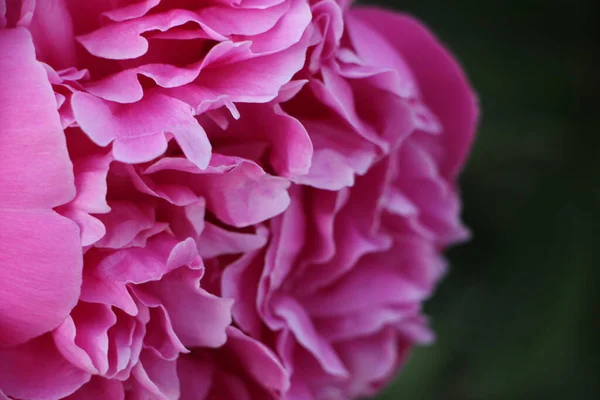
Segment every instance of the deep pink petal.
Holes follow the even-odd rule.
[[[464,162],[473,140],[478,116],[478,107],[476,98],[461,67],[451,55],[423,25],[409,16],[394,13],[375,8],[358,8],[350,12],[385,38],[402,56],[415,76],[425,102],[442,123],[444,130],[442,146],[445,154],[440,160],[441,170],[446,177],[454,179]]]
[[[77,302],[80,292],[82,264],[81,247],[77,225],[52,211],[30,211],[2,210],[0,221],[0,274],[0,299],[0,347],[19,344],[53,329],[63,321]]]
[[[42,1],[38,0],[35,3],[35,9],[31,22],[28,26],[35,42],[37,58],[49,64],[58,69],[62,69],[74,66],[76,63],[76,45],[71,17],[65,0]]]
[[[177,369],[180,381],[181,389],[181,400],[205,400],[212,386],[216,367],[214,363],[208,360],[204,360],[190,356],[183,356],[178,359],[178,364]]]
[[[360,397],[371,396],[378,392],[397,370],[400,363],[405,359],[410,344],[400,340],[392,329],[386,329],[375,335],[341,343],[336,348],[352,375],[352,379],[348,381],[346,391],[347,395],[353,397]]]
[[[21,345],[0,351],[0,386],[6,395],[21,399],[42,400],[56,400],[69,395],[78,389],[90,379],[91,375],[68,362],[58,351],[49,335],[45,335]]]
[[[45,71],[41,64],[36,61],[31,35],[23,28],[0,30],[0,121],[0,180],[2,187],[0,194],[0,208],[51,208],[65,203],[72,199],[75,193],[72,165],[69,159],[57,109],[56,101]]]
[[[108,399],[113,400],[125,400],[125,393],[123,383],[114,379],[107,379],[97,376],[93,376],[91,380],[74,393],[63,400],[104,400]]]

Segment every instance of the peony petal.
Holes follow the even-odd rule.
[[[386,265],[379,268],[367,259],[360,265],[354,267],[347,275],[330,287],[308,296],[304,297],[300,300],[310,315],[317,317],[333,316],[354,313],[359,311],[371,309],[388,305],[404,305],[421,301],[425,299],[429,293],[415,285],[403,275]],[[372,296],[375,292],[378,296]]]
[[[150,308],[150,320],[146,327],[146,335],[144,338],[144,347],[153,349],[162,358],[166,360],[176,360],[181,353],[190,353],[181,342],[174,331],[169,315],[164,306],[160,305],[159,306]]]
[[[251,50],[256,54],[270,54],[284,50],[301,41],[303,36],[307,41],[310,29],[307,29],[311,21],[311,12],[309,4],[302,0],[287,0],[284,4],[291,4],[290,9],[286,11],[273,27],[273,28],[263,33],[253,35],[248,38],[252,41]]]
[[[291,183],[285,179],[269,175],[256,163],[240,158],[213,154],[209,167],[203,171],[184,159],[170,158],[163,158],[145,170],[145,176],[151,179],[151,189],[156,193],[161,191],[161,197],[175,203],[183,193],[188,192],[184,198],[187,203],[191,198],[204,197],[207,203],[207,208],[215,214],[222,222],[238,227],[245,227],[268,219],[284,211],[288,206],[290,201],[287,189]],[[188,193],[191,188],[195,193]]]
[[[80,292],[82,264],[81,247],[77,225],[52,211],[17,211],[3,210],[0,220],[0,294],[0,347],[19,344],[53,329],[63,321],[77,302]]]
[[[72,104],[74,115],[82,130],[98,145],[105,146],[114,141],[113,148],[113,154],[116,160],[128,163],[139,163],[149,161],[163,154],[167,147],[167,141],[166,134],[172,134],[189,160],[202,169],[207,167],[210,158],[211,146],[204,131],[195,119],[189,106],[178,100],[156,93],[147,94],[141,101],[133,104],[118,104],[105,101],[85,93],[80,92],[73,95]]]
[[[0,119],[0,180],[2,187],[0,194],[0,208],[50,208],[66,203],[74,197],[75,191],[72,166],[69,160],[54,95],[45,70],[36,60],[31,36],[28,31],[21,28],[0,31]],[[21,107],[25,103],[28,107]]]
[[[69,395],[78,389],[90,379],[91,375],[68,362],[58,351],[49,335],[45,335],[20,346],[0,350],[0,386],[5,394],[15,398],[37,400],[56,400]]]
[[[7,13],[7,4],[5,0],[1,0],[3,1],[0,1],[0,28],[6,28],[7,24],[6,11]]]
[[[243,143],[246,147],[249,140],[266,140],[271,143],[270,162],[277,175],[288,178],[300,176],[306,174],[310,167],[313,154],[313,146],[310,138],[304,126],[296,119],[288,115],[277,106],[265,105],[248,105],[240,108],[241,118],[231,123],[225,133],[227,138],[231,137],[238,139],[238,143]]]
[[[252,234],[236,232],[221,228],[208,222],[199,240],[199,254],[206,259],[224,255],[237,254],[241,253],[246,254],[261,248],[266,244],[268,235],[265,229],[257,229],[256,233]]]
[[[119,8],[115,8],[109,11],[105,11],[102,15],[116,22],[129,20],[138,18],[143,16],[149,11],[155,7],[160,4],[161,0],[143,0],[141,1],[137,1],[134,3],[125,5]]]
[[[387,326],[392,326],[399,325],[420,311],[420,305],[416,303],[408,306],[389,308],[379,306],[361,310],[353,314],[346,314],[339,317],[335,317],[328,315],[321,318],[313,318],[316,328],[325,339],[331,342],[335,342],[368,336],[379,332]]]
[[[47,63],[58,69],[68,68],[76,65],[76,45],[71,17],[65,0],[42,1],[38,0],[35,3],[35,11],[28,28],[32,35],[36,48],[36,54],[38,59]]]
[[[394,183],[395,189],[399,191],[402,195],[406,195],[412,204],[418,205],[418,211],[413,217],[411,223],[419,225],[418,230],[431,232],[434,240],[442,246],[458,243],[469,238],[469,231],[461,224],[460,215],[461,206],[459,197],[445,177],[441,175],[433,157],[421,145],[410,139],[401,146],[397,159],[397,166],[398,176]]]
[[[112,379],[107,379],[97,376],[93,376],[90,381],[74,393],[63,400],[104,400],[108,399],[113,400],[125,400],[125,393],[122,382]]]
[[[115,325],[117,318],[111,308],[111,307],[104,304],[99,304],[80,302],[71,313],[76,329],[75,344],[86,352],[101,375],[105,374],[108,370],[109,366],[108,357],[109,342],[108,337],[108,330]]]
[[[221,292],[223,297],[234,299],[232,310],[233,317],[237,325],[245,332],[254,337],[260,337],[263,322],[258,313],[259,302],[257,294],[258,290],[257,286],[263,270],[261,255],[262,251],[254,251],[243,255],[227,266],[223,273],[221,280]]]
[[[290,383],[288,373],[281,364],[281,363],[269,348],[260,342],[251,338],[243,333],[239,330],[231,326],[227,328],[228,338],[227,345],[230,350],[235,353],[243,367],[245,372],[251,376],[261,385],[270,391],[284,392],[290,387]]]
[[[172,28],[191,22],[196,24],[214,40],[226,40],[225,36],[219,34],[203,23],[197,14],[187,10],[175,9],[168,12],[149,15],[107,25],[90,33],[77,38],[87,51],[96,56],[103,58],[121,60],[138,58],[148,51],[148,40],[142,36],[143,33],[156,30],[164,32]]]
[[[338,357],[334,350],[316,331],[311,321],[309,316],[303,308],[301,304],[291,297],[279,296],[273,299],[273,312],[279,317],[283,319],[288,327],[293,333],[296,339],[319,363],[323,370],[332,375],[340,377],[348,377],[348,372],[342,362]]]
[[[161,359],[153,350],[146,350],[141,353],[140,362],[132,369],[132,378],[129,380],[132,385],[131,398],[137,400],[149,399],[164,400],[177,400],[180,396],[179,381],[177,375],[177,365],[176,361],[169,361]]]
[[[99,248],[107,248],[118,249],[128,247],[133,240],[144,231],[148,230],[154,226],[156,219],[154,207],[146,204],[141,204],[128,201],[110,201],[111,212],[103,215],[99,215],[98,218],[107,229],[107,234],[94,245]]]
[[[345,364],[351,372],[353,378],[349,380],[346,392],[349,396],[358,397],[372,396],[377,393],[396,371],[398,366],[406,358],[409,347],[407,342],[401,343],[391,329],[387,329],[369,337],[344,342],[336,347]]]
[[[181,387],[181,400],[205,400],[210,390],[213,383],[213,379],[215,372],[216,366],[212,361],[204,360],[191,356],[181,356],[178,360],[177,370]]]
[[[117,322],[109,331],[109,343],[111,344],[109,348],[109,368],[106,374],[106,378],[115,378],[121,380],[125,380],[130,376],[131,370],[138,362],[143,345],[143,338],[145,334],[145,325],[148,321],[148,310],[139,304],[139,312],[136,317],[132,317],[117,309],[114,311],[117,316]]]
[[[64,358],[69,361],[72,365],[77,367],[92,374],[98,374],[98,369],[94,366],[89,354],[87,354],[85,350],[75,344],[75,340],[77,331],[73,320],[69,315],[62,324],[54,330],[52,332],[52,337],[57,348]]]
[[[192,239],[179,242],[167,233],[163,233],[149,239],[147,245],[143,248],[128,248],[113,252],[106,256],[101,258],[95,266],[97,275],[107,281],[115,281],[123,284],[128,283],[142,284],[151,281],[158,281],[167,273],[180,267],[187,266],[198,268],[202,265],[197,252],[196,245]]]
[[[446,177],[454,179],[462,166],[473,141],[475,129],[478,118],[478,107],[476,98],[463,71],[451,55],[423,25],[409,16],[397,14],[374,8],[357,8],[350,12],[381,35],[401,54],[414,75],[421,90],[424,101],[441,121],[444,130],[442,146],[445,154],[440,160],[441,170]]]
[[[198,16],[201,21],[212,29],[227,37],[232,34],[245,36],[256,35],[272,29],[279,20],[284,17],[289,10],[291,1],[283,1],[265,9],[258,9],[252,8],[223,6],[217,5],[205,8],[198,11]]]
[[[200,287],[200,281],[203,271],[182,268],[173,271],[157,282],[148,283],[145,288],[160,298],[170,317],[175,332],[183,344],[187,347],[196,347],[200,346],[217,347],[225,343],[226,339],[225,329],[231,322],[231,312],[232,300],[219,298],[207,292]]]

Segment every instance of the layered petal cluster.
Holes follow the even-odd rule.
[[[408,16],[331,0],[0,0],[0,399],[337,400],[361,398],[375,394],[397,372],[413,346],[434,340],[420,309],[445,271],[442,250],[470,236],[460,221],[460,201],[455,182],[471,145],[478,113],[474,96],[459,65],[425,27]]]

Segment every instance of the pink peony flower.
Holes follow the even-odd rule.
[[[291,0],[0,0],[0,399],[339,400],[372,396],[395,375],[413,346],[434,340],[420,309],[445,271],[443,249],[470,236],[461,223],[456,180],[470,148],[477,118],[476,100],[458,64],[422,25],[410,17],[373,8],[351,8],[350,2]]]

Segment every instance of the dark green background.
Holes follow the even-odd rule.
[[[426,308],[439,339],[432,347],[417,349],[396,382],[378,400],[487,400],[564,399],[575,400],[600,399],[600,370],[593,371],[600,358],[592,350],[598,337],[600,265],[596,256],[599,243],[597,208],[600,204],[600,167],[597,162],[600,148],[597,114],[599,64],[592,63],[594,27],[598,20],[593,1],[435,0],[377,0],[372,2],[415,14],[434,30],[463,63],[480,97],[483,114],[477,141],[461,182],[464,200],[464,219],[475,235],[472,242],[448,252],[453,268]]]

